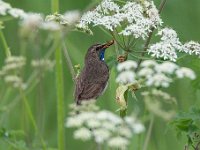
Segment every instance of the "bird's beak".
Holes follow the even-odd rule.
[[[102,49],[105,49],[109,47],[114,44],[114,40],[110,40],[112,41],[109,41],[106,43],[102,45]]]

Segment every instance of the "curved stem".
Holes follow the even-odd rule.
[[[62,43],[63,47],[64,55],[65,55],[68,67],[69,67],[71,75],[72,75],[72,78],[74,81],[75,77],[75,70],[74,70],[72,62],[70,57],[65,43],[63,39],[62,41],[63,45]]]
[[[27,114],[32,124],[36,134],[38,135],[42,144],[44,150],[46,150],[46,145],[43,139],[40,134],[37,126],[32,112],[30,106],[26,97],[26,96],[21,88],[19,90],[21,98],[23,99],[23,103],[24,103]]]
[[[147,150],[148,145],[151,135],[153,127],[154,120],[154,116],[152,116],[150,122],[149,126],[145,140],[143,150]]]
[[[2,41],[2,45],[3,44],[6,56],[7,57],[11,56],[11,53],[7,43],[4,35],[1,29],[0,32],[0,37]]]

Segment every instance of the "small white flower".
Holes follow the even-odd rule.
[[[120,126],[118,130],[119,135],[122,136],[126,137],[127,138],[131,138],[132,136],[132,132],[128,127],[124,126],[125,127],[121,126]]]
[[[135,78],[136,76],[134,72],[132,71],[124,71],[120,73],[119,74],[116,79],[117,84],[118,83],[125,84],[132,83],[136,82]]]
[[[150,77],[149,76],[146,82],[147,87],[148,86],[153,86],[158,87],[162,86],[160,87],[166,87],[164,88],[168,87],[169,87],[169,86],[172,81],[172,79],[166,76],[166,75],[162,73],[158,73],[154,75]]]
[[[112,131],[114,131],[116,127],[115,124],[110,123],[110,121],[102,121],[102,125],[101,123],[102,128]]]
[[[150,46],[148,50],[147,50],[149,55],[150,53],[152,57],[161,58],[163,58],[165,60],[170,59],[168,60],[175,61],[176,61],[177,57],[176,51],[181,49],[182,47],[182,45],[177,36],[177,34],[173,29],[167,28],[163,28],[163,29],[158,31],[158,35],[162,36],[161,37],[161,41]]]
[[[72,25],[77,22],[80,18],[80,12],[77,10],[71,10],[73,11],[68,11],[64,13],[64,18],[70,26],[71,25]]]
[[[136,122],[136,119],[135,118],[131,116],[130,118],[130,116],[126,116],[124,119],[126,123],[130,126]]]
[[[101,5],[98,5],[96,9],[98,12],[102,12],[104,14],[109,14],[111,12],[119,12],[119,6],[116,4],[115,4],[113,0],[104,0],[99,4]]]
[[[41,15],[36,13],[27,13],[26,17],[25,15],[21,22],[21,26],[24,26],[22,27],[30,30],[35,30],[33,29],[37,28],[42,24],[43,20],[43,19]]]
[[[61,29],[60,25],[56,22],[50,21],[48,22],[43,22],[40,26],[40,28],[44,30],[57,31]]]
[[[87,25],[95,21],[96,20],[97,20],[102,17],[102,15],[98,13],[98,12],[94,10],[95,11],[89,11],[84,14],[83,15],[81,18],[79,25],[80,24],[79,26],[84,26],[82,27],[87,26],[89,26]]]
[[[131,127],[134,133],[138,134],[144,131],[145,129],[144,125],[143,125],[137,121],[134,117],[130,117],[129,116],[125,117],[125,119],[126,123],[130,126],[128,127]]]
[[[94,26],[98,26],[101,25],[105,27],[107,29],[111,31],[114,31],[112,30],[121,24],[119,23],[123,20],[120,14],[116,14],[112,16],[104,16],[101,18],[96,19],[94,22]]]
[[[7,2],[0,1],[0,15],[6,15],[7,10],[11,9],[12,7],[11,8],[10,4],[6,3]]]
[[[83,122],[83,120],[79,119],[79,118],[75,116],[73,117],[69,117],[66,122],[66,127],[78,127],[82,126]]]
[[[129,23],[137,22],[138,20],[142,20],[144,18],[142,12],[143,14],[143,9],[141,5],[135,2],[126,1],[128,2],[122,7],[121,11],[125,14],[126,18],[127,19]]]
[[[95,138],[95,141],[98,143],[103,143],[104,142],[110,137],[111,133],[105,129],[103,128],[101,129],[97,129],[93,131],[93,134]]]
[[[109,147],[114,148],[118,148],[124,150],[126,150],[129,143],[129,141],[125,138],[118,136],[119,137],[114,137],[110,139],[109,138],[108,145]]]
[[[177,57],[176,50],[171,44],[172,43],[164,42],[161,42],[154,44],[150,46],[151,47],[147,50],[149,55],[150,53],[152,57],[161,58],[165,59],[163,60],[168,60],[168,59],[172,61],[176,61]]]
[[[131,126],[132,128],[134,133],[138,134],[144,131],[145,129],[144,125],[140,123],[136,122]]]
[[[147,36],[148,31],[147,33],[145,29],[144,31],[144,26],[143,25],[145,24],[132,24],[128,26],[121,32],[118,34],[121,34],[125,36],[133,35],[135,38],[139,38],[142,37],[140,38],[145,39]]]
[[[54,62],[48,59],[41,59],[39,60],[33,60],[31,63],[31,65],[35,68],[37,68],[47,70],[52,70],[54,66]]]
[[[21,9],[15,8],[11,8],[13,9],[9,9],[8,13],[15,18],[19,18],[17,17],[21,18],[25,18],[27,14]]]
[[[84,122],[90,119],[91,119],[95,118],[95,113],[93,112],[83,112],[79,114],[78,115],[77,117]]]
[[[185,43],[182,48],[183,49],[179,51],[182,51],[191,55],[192,54],[198,55],[199,57],[200,53],[200,44],[197,42],[192,41]]]
[[[117,65],[117,69],[119,72],[125,70],[135,69],[137,67],[137,63],[136,62],[131,60],[126,60],[128,61],[123,61],[125,62],[120,63]]]
[[[108,121],[112,122],[113,124],[117,125],[122,123],[122,119],[118,116],[115,114],[109,112],[108,115]]]
[[[5,82],[9,84],[13,84],[11,85],[15,88],[19,88],[24,89],[26,88],[26,84],[24,84],[21,78],[15,75],[6,75],[4,78]]]
[[[152,76],[154,72],[152,68],[142,68],[142,69],[138,71],[138,76],[143,77]]]
[[[176,71],[177,78],[182,78],[186,77],[192,80],[193,80],[197,77],[196,76],[192,69],[187,68],[183,67],[179,69]]]
[[[92,118],[88,120],[87,119],[86,125],[90,128],[96,128],[100,126],[100,124],[99,120],[95,119],[96,118]]]
[[[176,69],[178,69],[178,67],[175,63],[169,62],[164,62],[160,64],[157,64],[155,67],[155,71],[160,73],[164,73],[173,74]]]
[[[90,140],[92,137],[91,131],[88,129],[83,127],[79,129],[74,132],[74,137],[75,139],[79,139],[85,141]]]
[[[156,26],[154,26],[155,25],[162,25],[163,22],[162,21],[159,15],[158,10],[155,6],[153,1],[151,1],[151,4],[146,4],[149,3],[148,1],[144,1],[147,3],[145,3],[146,5],[147,11],[146,11],[150,19],[153,23],[154,24],[152,25],[156,28]]]
[[[146,60],[141,63],[141,67],[152,67],[158,64],[153,60]]]
[[[12,56],[8,57],[5,61],[6,65],[4,67],[3,65],[3,70],[7,72],[11,70],[18,70],[23,67],[26,63],[26,59],[24,57],[20,56]]]
[[[111,122],[115,124],[120,124],[122,121],[122,119],[116,115],[108,111],[100,111],[95,117],[101,120],[106,120]]]
[[[176,101],[174,97],[172,97],[167,93],[160,90],[154,89],[150,92],[153,92],[151,94],[155,96],[162,97],[163,99],[172,101],[176,103]]]
[[[10,75],[5,77],[5,82],[17,82],[21,83],[22,82],[21,78],[17,77],[19,76],[14,75]]]

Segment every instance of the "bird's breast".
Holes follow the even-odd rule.
[[[85,74],[88,76],[86,77],[89,82],[107,82],[109,77],[109,71],[108,66],[104,63],[106,62],[101,61],[95,62],[94,62],[86,64],[85,67]]]

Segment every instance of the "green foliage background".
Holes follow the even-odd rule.
[[[57,133],[56,110],[56,101],[55,72],[51,73],[47,73],[40,83],[37,86],[28,96],[28,98],[35,116],[36,116],[39,128],[46,142],[52,147],[57,147]],[[196,41],[200,41],[200,0],[168,0],[161,15],[164,23],[176,30],[182,42],[190,39]],[[187,111],[192,104],[200,108],[200,82],[199,84],[200,79],[199,75],[200,71],[200,60],[189,56],[177,62],[181,66],[193,68],[197,75],[197,80],[193,82],[186,80],[177,81],[173,83],[169,91],[170,94],[177,98],[178,102],[176,109],[178,111]],[[79,32],[72,32],[66,35],[66,43],[69,53],[74,65],[79,63],[83,67],[84,56],[89,46],[95,43],[103,43],[111,38],[103,34],[99,29],[95,29],[94,36],[90,36]],[[177,139],[175,131],[171,129],[168,129],[168,123],[158,118],[156,118],[148,150],[182,150],[185,143],[187,142],[185,137]],[[50,0],[7,0],[14,7],[21,8],[26,11],[35,12],[40,12],[46,14],[51,14],[51,4]],[[18,22],[14,20],[5,23],[4,33],[10,48],[13,55],[19,55],[20,51],[19,33]],[[98,99],[98,104],[102,108],[114,111],[118,108],[115,102],[115,91],[117,86],[115,82],[116,72],[112,68],[109,86],[105,94]],[[0,126],[10,130],[19,129],[22,125],[24,115],[22,114],[21,107],[22,103],[20,102],[11,110],[11,112]],[[74,87],[72,79],[64,57],[63,56],[64,72],[64,81],[65,117],[69,113],[68,104],[73,103],[73,91]],[[93,149],[92,143],[85,143],[73,139],[73,129],[66,129],[65,135],[66,149],[71,150],[79,149],[84,150]],[[89,0],[60,0],[60,13],[63,13],[68,10],[77,9],[82,11],[90,4],[95,1]],[[31,44],[28,50],[27,48],[27,59],[31,59],[42,58],[46,50],[42,48],[35,50]],[[145,135],[145,133],[139,137],[134,137],[130,149],[141,149]],[[136,108],[135,103],[142,107],[142,100],[135,102],[135,100],[129,99],[129,113]],[[2,44],[0,42],[0,66],[2,66],[5,58]],[[114,49],[110,49],[106,54],[106,58],[108,58],[114,54]],[[0,149],[4,150],[7,144],[0,140]],[[11,97],[10,101],[15,98],[15,93],[11,93],[10,97]],[[7,88],[0,86],[0,93]],[[30,130],[30,137],[33,137],[33,130]],[[26,74],[28,75],[30,70],[27,67]],[[136,107],[141,112],[143,108]],[[156,0],[156,4],[158,5],[160,1]],[[136,94],[140,100],[140,96]]]

